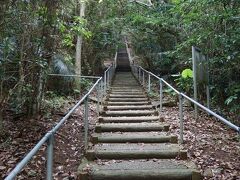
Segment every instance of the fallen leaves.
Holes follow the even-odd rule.
[[[6,176],[16,165],[34,146],[43,136],[46,132],[52,128],[62,117],[65,112],[61,111],[53,115],[52,115],[50,119],[48,118],[37,119],[29,121],[12,121],[8,119],[6,126],[10,133],[8,139],[0,139],[0,179],[6,178]],[[81,106],[74,113],[66,122],[59,131],[55,134],[54,147],[54,168],[53,176],[55,180],[59,179],[72,180],[76,179],[76,173],[82,156],[83,150],[83,111],[83,106]],[[46,145],[44,145],[36,155],[32,159],[28,164],[22,171],[18,176],[18,179],[34,179],[38,180],[46,178]],[[96,124],[96,109],[94,104],[90,104],[89,109],[89,113],[90,129],[90,133],[93,129],[93,125]]]
[[[195,120],[194,115],[192,109],[188,108],[184,108],[184,142],[183,146],[187,149],[191,159],[197,166],[201,171],[204,176],[204,179],[219,179],[223,180],[236,179],[240,179],[240,145],[236,138],[236,132],[228,128],[214,118],[210,117],[206,114],[201,112],[198,120]],[[161,116],[165,118],[165,122],[171,123],[170,131],[175,134],[179,135],[179,114],[178,107],[164,107]]]

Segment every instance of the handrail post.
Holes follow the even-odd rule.
[[[88,95],[84,101],[84,143],[85,151],[87,150],[88,146],[88,129],[89,125],[88,118]]]
[[[100,105],[100,91],[101,87],[100,89],[101,82],[99,82],[97,86],[97,114],[99,117]]]
[[[143,88],[145,85],[145,72],[143,70],[142,83]]]
[[[110,68],[107,73],[107,91],[109,89],[110,83]]]
[[[163,83],[161,78],[159,82],[160,83],[159,87],[160,85],[159,89],[160,88],[159,90],[160,96],[160,109],[159,107],[160,112],[162,112],[163,104]]]
[[[141,75],[141,70],[138,66],[138,79],[141,84],[141,79],[140,81]]]
[[[151,76],[152,75],[148,74],[148,91],[150,94],[151,90]]]
[[[112,79],[112,66],[109,70],[109,83]]]
[[[179,112],[180,126],[180,143],[183,144],[183,97],[181,93],[179,93]]]
[[[114,69],[112,65],[111,70],[111,81],[109,82],[112,82],[114,73]]]
[[[47,142],[47,178],[45,179],[50,180],[54,179],[53,178],[53,150],[54,136],[55,135],[51,134]]]
[[[106,74],[107,76],[106,70],[104,73],[104,96],[106,93],[106,87],[107,81],[106,83],[107,79]]]
[[[207,97],[207,108],[210,109],[210,92],[209,85],[207,85],[206,89],[207,93],[206,91]]]
[[[104,93],[104,85],[103,78],[100,83],[101,85],[101,105],[102,105]]]

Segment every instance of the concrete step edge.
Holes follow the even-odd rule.
[[[104,137],[100,134],[98,135],[92,135],[91,137],[91,141],[93,144],[102,143],[169,143],[167,142],[174,143],[178,143],[178,137],[173,135],[170,136],[168,135],[147,136],[135,136],[133,135],[130,137],[122,135],[116,135],[114,138],[114,134],[110,137]]]
[[[178,149],[166,151],[165,150],[161,151],[159,149],[157,150],[145,150],[147,151],[141,150],[135,150],[123,151],[119,151],[115,150],[115,151],[100,150],[94,151],[96,150],[88,150],[86,153],[86,157],[88,160],[103,159],[154,159],[152,158],[161,159],[173,159],[177,158],[182,160],[186,160],[187,158],[187,151]]]
[[[194,169],[168,169],[148,170],[130,170],[125,169],[121,170],[103,170],[88,174],[90,173],[83,171],[79,173],[78,178],[81,180],[97,179],[112,180],[148,180],[146,179],[153,180],[202,180],[203,178],[200,172]]]
[[[139,124],[135,123],[134,126],[125,126],[121,124],[117,123],[113,124],[115,125],[108,126],[105,124],[100,124],[95,126],[95,132],[99,133],[102,132],[114,132],[118,131],[127,132],[141,132],[158,131],[169,131],[169,127],[170,127],[168,124],[156,126],[136,126]]]
[[[164,122],[164,118],[163,117],[155,116],[144,116],[138,117],[140,116],[133,117],[135,116],[129,117],[104,117],[100,116],[98,119],[99,123],[109,123],[113,122],[120,123],[130,123],[147,122],[152,122],[150,121],[159,122]]]

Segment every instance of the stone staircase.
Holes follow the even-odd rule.
[[[99,121],[95,128],[95,133],[91,135],[91,144],[79,168],[79,174],[78,179],[83,180],[131,180],[197,180],[202,179],[200,174],[195,168],[194,164],[187,160],[187,152],[178,142],[177,136],[169,134],[169,124],[165,122],[159,115],[158,111],[153,107],[146,93],[135,79],[130,72],[117,72],[111,88],[108,95],[105,100]]]
[[[123,71],[128,72],[131,70],[130,65],[129,58],[128,60],[128,55],[126,49],[120,49],[119,51],[118,49],[117,62],[117,66],[116,70],[118,71],[122,71],[123,73]]]

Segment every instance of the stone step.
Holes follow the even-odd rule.
[[[115,132],[117,133],[109,133],[93,134],[91,137],[92,144],[93,142],[94,144],[101,143],[177,143],[178,141],[177,136],[169,135],[168,136],[166,132],[149,132],[145,133],[141,132],[142,133],[136,132],[126,133],[119,133]]]
[[[146,95],[146,92],[142,91],[131,91],[133,90],[127,91],[116,91],[112,90],[108,92],[111,94],[118,94],[133,95],[140,95],[138,94],[142,95]]]
[[[140,87],[139,84],[135,83],[133,83],[129,82],[129,84],[127,83],[123,84],[125,83],[119,84],[121,83],[116,84],[112,84],[112,87],[129,87],[127,88],[134,87]]]
[[[104,104],[111,105],[148,105],[152,103],[149,101],[143,101],[129,102],[130,101],[126,102],[128,101],[122,102],[123,101],[119,102],[121,101],[109,102],[109,101]]]
[[[127,76],[123,77],[122,75],[121,77],[115,76],[115,78],[113,80],[113,84],[122,83],[127,83],[129,80],[129,82],[133,82],[138,83],[138,81],[132,76],[133,77]]]
[[[143,89],[139,86],[135,88],[126,86],[111,86],[110,89],[115,90],[123,91],[130,90],[136,90],[143,91]]]
[[[116,83],[125,83],[127,82],[123,80],[127,79],[129,82],[138,82],[136,79],[131,76],[124,76],[126,77],[121,76],[123,77],[115,76],[113,83],[113,84]]]
[[[111,88],[117,88],[128,89],[136,87],[134,88],[139,89],[141,88],[139,84],[112,84]]]
[[[78,175],[78,179],[85,180],[90,180],[88,179],[97,180],[201,180],[202,178],[201,173],[196,170],[196,166],[192,163],[188,161],[164,160],[149,159],[131,160],[104,160],[100,161],[98,160],[90,162],[84,159],[81,164],[79,168]]]
[[[183,150],[181,146],[177,144],[169,144],[165,143],[157,144],[132,143],[131,144],[127,143],[123,143],[111,144],[103,143],[105,144],[95,144],[95,145],[92,150],[88,150],[86,153],[87,160],[104,159],[155,159],[153,158],[160,159],[173,159],[178,158],[184,160],[182,159],[187,159],[187,152]]]
[[[146,98],[108,98],[108,101],[117,102],[115,101],[119,102],[117,101],[121,102],[125,101],[124,102],[128,101],[132,102],[133,101],[147,101],[150,99]]]
[[[122,94],[111,94],[110,93],[109,98],[145,98],[148,96],[144,95],[138,95],[140,94],[136,95]]]
[[[158,117],[160,116],[137,116],[133,117],[99,117],[99,122],[102,123],[133,123],[146,122],[159,121],[163,122],[164,120],[165,119]]]
[[[115,79],[112,84],[112,86],[125,84],[127,86],[132,85],[136,85],[140,86],[138,81],[135,80],[137,79],[132,79],[128,78],[126,81],[122,81],[118,80]]]
[[[139,109],[143,110],[148,109],[152,109],[155,108],[151,105],[136,105],[138,106],[134,105],[136,106],[132,105],[128,105],[124,106],[106,106],[102,109],[107,110],[141,110]]]
[[[116,80],[112,83],[113,87],[115,85],[123,85],[123,84],[128,86],[129,85],[139,85],[139,83],[134,79],[135,80],[131,79],[126,80],[128,81],[122,81],[118,80],[114,79]]]
[[[105,116],[148,116],[153,115],[157,116],[158,115],[158,111],[152,110],[118,110],[120,111],[116,110],[113,110],[109,111],[104,111],[100,112],[100,115]]]
[[[112,84],[111,89],[117,89],[122,90],[120,89],[125,90],[129,90],[130,88],[130,91],[133,87],[128,85],[124,86],[120,85],[117,86],[113,85]],[[138,90],[142,90],[142,88],[138,85],[137,84],[135,89],[134,87],[134,89]]]
[[[114,132],[118,131],[125,132],[139,132],[156,131],[168,131],[169,129],[169,124],[163,123],[154,123],[145,122],[141,123],[120,123],[122,124],[116,123],[105,123],[97,124],[95,128],[95,132]]]
[[[129,87],[129,88],[115,87],[110,87],[110,91],[116,91],[120,92],[118,91],[125,92],[144,92],[144,90],[143,89],[139,87],[140,88]]]
[[[112,91],[111,90],[110,95],[146,95],[145,92],[141,91],[136,92],[128,91]]]

